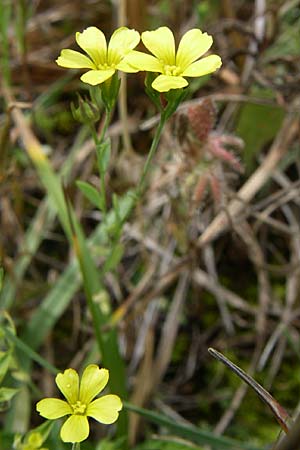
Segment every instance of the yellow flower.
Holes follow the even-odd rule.
[[[127,64],[125,60],[127,54],[139,44],[140,36],[138,32],[124,27],[118,28],[112,35],[107,48],[106,39],[102,31],[95,27],[89,27],[81,33],[77,31],[76,36],[77,44],[86,52],[88,57],[79,52],[69,49],[62,50],[60,55],[56,61],[59,66],[70,68],[91,69],[81,76],[81,80],[86,83],[93,85],[101,84],[108,79],[118,70],[125,72],[137,72],[137,70]]]
[[[174,36],[171,30],[167,27],[161,27],[153,31],[147,31],[142,33],[142,41],[147,49],[152,52],[154,56],[133,50],[128,56],[126,61],[138,70],[142,70],[161,73],[152,83],[152,87],[159,92],[166,92],[172,89],[177,89],[182,88],[188,85],[187,80],[183,77],[199,77],[213,72],[219,68],[222,64],[221,59],[218,55],[213,54],[199,60],[198,59],[209,50],[213,42],[213,38],[206,33],[202,33],[199,29],[192,29],[185,33],[180,42],[176,53]]]
[[[106,395],[100,398],[93,400],[105,387],[109,378],[109,372],[105,369],[101,369],[96,365],[90,364],[84,371],[80,382],[78,374],[74,369],[68,369],[57,375],[55,380],[58,387],[65,397],[67,401],[54,398],[47,398],[38,402],[36,407],[38,412],[44,417],[48,419],[57,419],[67,415],[70,415],[63,425],[60,434],[62,441],[75,443],[85,440],[89,434],[89,429],[88,416],[104,424],[110,424],[115,422],[118,418],[119,412],[122,408],[122,403],[119,397],[115,395]]]

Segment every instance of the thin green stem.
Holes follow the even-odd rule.
[[[78,443],[73,443],[72,446],[72,450],[80,450],[80,442],[76,442]]]
[[[103,126],[100,134],[98,139],[98,143],[101,143],[104,139],[106,133],[110,122],[111,121],[112,111],[107,109],[105,112],[105,118]]]
[[[152,161],[157,149],[163,129],[167,119],[166,115],[162,112],[160,119],[160,121],[156,130],[151,146],[147,159],[143,168],[143,170],[137,189],[137,196],[140,197],[144,189],[145,185],[145,180],[150,168]]]
[[[135,204],[141,196],[143,192],[145,185],[146,178],[148,173],[154,156],[157,149],[164,126],[168,118],[167,114],[163,112],[161,115],[160,121],[156,130],[149,152],[148,156],[146,161],[137,187],[135,199]],[[111,256],[115,250],[121,239],[123,226],[129,215],[129,211],[127,216],[123,218],[122,224],[120,226],[122,227],[117,231],[112,243],[110,253],[107,259],[109,262]],[[101,272],[103,277],[106,272],[106,267],[105,264]]]
[[[98,152],[98,148],[104,140],[112,115],[112,111],[107,109],[105,112],[105,118],[103,126],[100,135],[97,134],[94,124],[92,124],[90,128],[91,130],[92,136],[96,146]],[[102,194],[103,204],[103,208],[104,216],[106,216],[107,212],[106,195],[105,174],[105,172],[99,169],[100,182],[101,196]]]
[[[100,175],[100,183],[102,195],[103,201],[103,211],[105,217],[107,213],[106,190],[105,181],[105,174],[101,172]]]
[[[96,131],[95,126],[94,124],[91,124],[90,127],[91,132],[93,140],[94,140],[95,145],[97,145],[99,141],[98,142],[99,138]]]
[[[103,207],[105,216],[106,214],[106,209],[107,211],[106,202],[106,198],[105,181],[105,177],[103,173],[99,170],[98,169],[100,180],[100,189],[103,201]],[[99,137],[95,128],[95,127],[93,123],[90,127],[91,132],[96,148],[96,152],[98,153],[98,147],[102,139]],[[101,132],[101,136],[103,136],[103,129]],[[98,158],[98,154],[97,155],[97,160]],[[99,167],[99,164],[96,165]]]

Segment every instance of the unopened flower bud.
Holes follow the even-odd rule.
[[[78,107],[76,108],[74,104],[75,103],[71,103],[71,109],[74,119],[82,123],[88,124],[96,122],[99,120],[100,116],[99,110],[97,106],[91,102],[87,100],[82,99],[82,97],[78,95]]]

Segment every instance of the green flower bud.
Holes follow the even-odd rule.
[[[83,99],[79,94],[78,96],[78,107],[76,108],[75,104],[71,102],[71,109],[74,119],[82,123],[88,124],[97,122],[100,118],[100,114],[98,106],[86,99]]]

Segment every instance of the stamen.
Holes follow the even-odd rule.
[[[168,76],[177,76],[179,75],[181,71],[180,68],[174,65],[165,65],[164,68],[164,74]]]
[[[111,64],[105,63],[101,64],[99,64],[98,67],[99,70],[102,70],[115,69],[115,64],[113,63]]]
[[[86,405],[82,403],[79,401],[75,402],[77,403],[71,405],[71,406],[73,410],[73,414],[78,415],[82,415],[84,414],[86,409]]]

